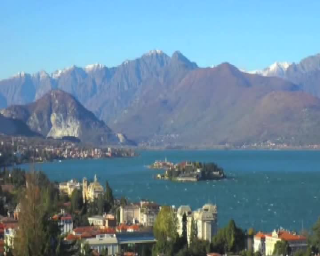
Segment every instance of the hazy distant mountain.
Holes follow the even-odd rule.
[[[140,141],[147,141],[155,144],[159,143],[185,145],[198,145],[209,146],[221,144],[234,144],[241,145],[247,143],[258,143],[270,140],[277,143],[302,144],[312,144],[316,141],[320,142],[320,135],[317,130],[320,123],[320,100],[304,93],[297,91],[297,86],[291,83],[276,77],[266,77],[243,73],[233,66],[226,63],[213,68],[198,69],[191,72],[163,98],[153,94],[122,116],[113,126],[117,129]]]
[[[284,78],[286,76],[286,72],[289,67],[291,64],[287,62],[275,62],[275,63],[268,67],[262,70],[258,70],[249,72],[249,73],[262,75],[263,76],[275,76]]]
[[[259,74],[265,76],[276,76],[281,77],[290,81],[300,86],[300,90],[307,92],[315,96],[320,98],[320,54],[312,56],[308,57],[302,60],[297,64],[294,63],[290,64],[286,62],[280,63],[277,62],[265,69],[259,71],[252,71],[248,73],[252,73]]]
[[[28,126],[22,121],[20,120],[16,120],[11,118],[5,117],[4,116],[0,114],[0,133],[2,134],[16,136],[38,136],[40,135],[30,130]]]
[[[46,137],[61,138],[65,136],[70,136],[79,138],[83,142],[99,144],[127,144],[128,142],[124,135],[115,133],[101,121],[96,118],[93,113],[87,110],[75,99],[67,93],[60,90],[54,90],[46,94],[35,102],[27,105],[13,105],[6,109],[1,111],[2,115],[13,119],[20,120],[28,125],[31,130],[40,134]]]
[[[68,114],[58,118],[61,109],[52,111],[53,97],[45,94],[52,89],[59,89],[70,93],[80,102],[100,119],[105,121],[113,130],[122,132],[140,143],[150,145],[183,145],[210,146],[220,144],[251,144],[269,141],[276,143],[284,143],[302,145],[320,143],[318,130],[320,117],[319,112],[319,99],[302,91],[305,91],[320,97],[319,86],[319,55],[310,57],[298,64],[276,63],[264,70],[246,73],[227,63],[222,64],[214,68],[200,68],[179,52],[175,52],[171,57],[158,50],[149,52],[134,60],[124,62],[117,67],[109,68],[100,64],[89,65],[83,68],[74,66],[57,71],[50,75],[43,71],[32,75],[23,73],[0,82],[0,100],[2,106],[27,103],[39,99],[35,104],[31,104],[26,108],[19,107],[20,118],[27,121],[31,128],[46,135],[62,136],[65,132],[69,135],[76,134],[78,130],[84,130],[83,125],[78,129],[72,117],[69,121]],[[116,134],[106,128],[97,128],[100,121],[88,118],[85,123],[96,132],[93,140],[101,142],[101,129],[110,133],[110,137],[102,140],[118,143]],[[16,115],[15,106],[9,108],[11,117]],[[59,102],[75,101],[64,96]],[[70,117],[77,116],[76,121],[83,117],[78,112]],[[67,113],[70,106],[66,106],[61,112]],[[82,132],[79,136],[89,140]],[[37,105],[42,107],[30,107]],[[46,105],[47,100],[50,104]]]

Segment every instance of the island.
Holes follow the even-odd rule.
[[[173,165],[165,169],[165,174],[157,174],[156,177],[157,179],[166,180],[185,182],[194,182],[206,180],[220,180],[226,178],[223,169],[214,163],[187,162],[183,162],[178,164]]]

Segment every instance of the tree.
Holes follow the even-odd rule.
[[[185,244],[187,244],[188,240],[187,239],[187,217],[185,213],[184,212],[182,219],[182,239]]]
[[[113,207],[114,203],[114,199],[112,190],[107,181],[106,182],[106,187],[105,198],[107,202],[110,206],[110,208]]]
[[[189,255],[194,256],[206,256],[209,251],[210,253],[210,243],[208,241],[197,239],[199,238],[195,238],[189,248]]]
[[[105,212],[106,204],[104,197],[101,195],[99,195],[97,199],[97,205],[98,215],[102,215]]]
[[[225,228],[219,230],[217,235],[213,237],[213,239],[212,243],[214,251],[216,251],[220,253],[224,253],[229,252],[238,253],[244,250],[245,248],[245,235],[243,231],[237,227],[234,221],[235,220],[231,220]]]
[[[121,197],[120,201],[120,205],[122,206],[126,206],[128,203],[126,198],[125,197]]]
[[[320,218],[319,218],[313,227],[311,237],[309,238],[309,242],[311,245],[312,251],[316,254],[318,254],[320,251]]]
[[[51,252],[55,247],[55,241],[57,233],[59,230],[54,222],[49,219],[48,202],[45,201],[49,199],[45,195],[44,189],[40,187],[39,172],[32,171],[32,172],[26,175],[26,187],[20,199],[21,211],[22,213],[19,217],[18,227],[14,243],[14,255],[19,256],[28,256],[55,255]]]
[[[72,212],[81,210],[83,205],[83,199],[81,191],[77,189],[74,189],[71,195],[71,208]]]
[[[153,227],[154,234],[157,240],[157,242],[153,249],[153,255],[157,255],[162,253],[166,255],[173,255],[174,251],[175,244],[177,240],[178,236],[177,229],[177,218],[172,208],[168,206],[163,206],[160,211],[155,221],[154,228]]]
[[[287,241],[282,240],[277,242],[276,243],[274,247],[273,255],[283,255],[281,256],[289,255],[291,250],[290,251],[290,247]]]
[[[170,239],[174,239],[178,236],[177,231],[177,219],[175,214],[171,207],[167,206],[163,206],[160,211],[155,221],[154,228],[154,233],[156,237],[156,238],[164,236],[170,240]]]
[[[84,256],[90,256],[91,254],[91,249],[88,243],[84,243],[81,251],[81,255]]]
[[[191,223],[190,238],[190,244],[193,244],[197,239],[198,235],[197,224],[192,217]]]

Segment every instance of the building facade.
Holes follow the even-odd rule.
[[[98,182],[97,177],[95,174],[94,178],[94,182],[88,184],[88,182],[86,178],[83,179],[83,198],[84,202],[92,202],[101,195],[105,194],[104,193],[104,189],[102,185]]]
[[[306,237],[295,234],[286,230],[281,229],[279,230],[275,230],[270,234],[265,235],[265,255],[273,255],[275,244],[279,241],[287,241],[291,250],[291,254],[299,250],[306,250],[307,248],[307,241]]]
[[[212,237],[217,233],[217,209],[216,205],[210,204],[205,204],[203,207],[195,211],[191,210],[190,206],[180,206],[177,211],[178,226],[178,230],[179,235],[182,235],[183,225],[183,217],[185,213],[187,220],[187,232],[188,242],[190,242],[190,237],[192,225],[192,221],[196,225],[197,231],[197,238],[202,240],[211,241]]]
[[[135,204],[131,204],[129,205],[121,206],[120,209],[120,223],[130,223],[134,224],[139,222],[140,218],[140,205]]]
[[[59,192],[62,194],[66,194],[70,197],[75,189],[80,190],[81,188],[81,183],[75,180],[71,180],[67,182],[63,182],[59,184]]]
[[[92,238],[88,238],[84,240],[90,247],[91,249],[96,250],[99,254],[103,252],[107,251],[107,255],[118,255],[120,247],[118,243],[118,240],[115,234],[99,234],[101,235],[96,235],[96,237]]]
[[[266,249],[265,242],[265,234],[261,233],[263,232],[259,232],[254,236],[253,243],[253,251],[256,252],[260,252],[261,255],[265,255],[265,247]]]
[[[61,234],[65,235],[66,234],[70,234],[68,233],[72,232],[73,228],[73,220],[71,216],[69,215],[65,215],[67,216],[61,216],[59,221],[59,225],[61,230]]]

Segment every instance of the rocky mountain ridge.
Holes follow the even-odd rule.
[[[316,90],[319,86],[314,78],[310,84],[305,78],[317,77],[319,63],[317,55],[298,64],[277,63],[263,72],[248,73],[242,72],[229,63],[224,63],[213,68],[200,68],[178,51],[170,57],[158,49],[143,55],[137,59],[123,62],[119,67],[109,68],[99,64],[90,65],[83,68],[74,66],[49,75],[43,72],[34,75],[22,74],[0,82],[0,101],[2,105],[21,104],[34,101],[54,88],[68,92],[114,130],[122,132],[142,145],[163,146],[199,146],[261,144],[261,143],[299,145],[320,144],[318,129],[320,122],[320,105]],[[76,132],[74,120],[70,120],[58,129],[72,134]],[[55,129],[42,128],[48,133],[59,134]],[[55,123],[60,123],[61,117],[53,116]],[[41,126],[48,127],[44,122]]]
[[[25,105],[13,105],[8,108],[1,111],[1,114],[5,117],[20,121],[26,124],[33,131],[45,137],[62,138],[67,136],[79,138],[82,142],[100,145],[113,145],[128,144],[129,142],[125,135],[115,133],[101,121],[96,118],[93,113],[85,109],[74,97],[63,91],[59,90],[52,90],[33,103]]]

